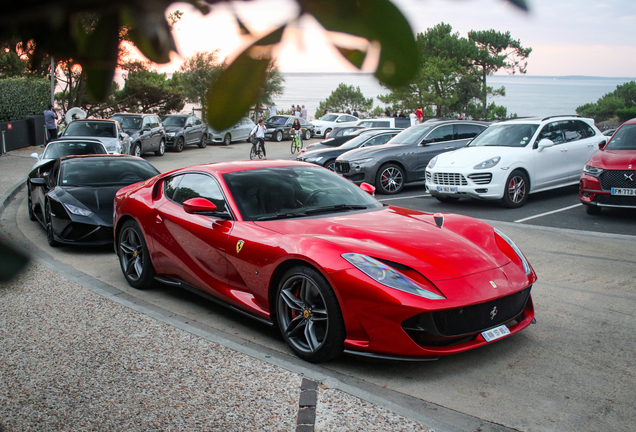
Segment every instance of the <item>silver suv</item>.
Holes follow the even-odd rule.
[[[379,193],[390,194],[400,193],[406,183],[424,180],[426,167],[432,158],[441,153],[451,151],[464,146],[474,137],[487,127],[488,123],[483,122],[459,120],[428,122],[410,127],[397,135],[386,144],[381,146],[357,149],[345,153],[337,158],[335,165],[335,171],[357,184],[364,182],[374,185]]]

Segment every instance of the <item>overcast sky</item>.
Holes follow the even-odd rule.
[[[485,30],[510,31],[513,38],[519,39],[524,47],[532,47],[533,51],[528,60],[528,75],[574,75],[620,77],[636,77],[636,0],[527,0],[532,10],[527,14],[501,0],[393,0],[410,22],[414,32],[419,33],[441,22],[448,23],[465,38],[469,30]],[[171,64],[160,67],[160,71],[172,71],[178,68],[183,59],[197,51],[220,50],[220,56],[231,58],[236,55],[256,37],[294,16],[296,2],[289,0],[256,0],[216,6],[209,15],[203,16],[185,4],[176,4],[172,6],[185,12],[183,19],[177,24],[175,34],[181,57],[175,56]],[[354,71],[327,42],[323,33],[313,19],[301,19],[286,30],[281,48],[276,52],[278,64],[283,72],[341,72]],[[232,9],[240,16],[255,36],[241,37],[232,15]],[[365,65],[371,71],[373,62],[371,58]]]

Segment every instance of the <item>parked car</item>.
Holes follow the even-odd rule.
[[[297,160],[316,164],[324,167],[335,172],[335,162],[337,157],[353,149],[362,148],[386,144],[391,139],[398,134],[402,130],[377,130],[373,129],[365,130],[366,132],[357,135],[352,139],[337,147],[328,147],[319,149],[315,149],[298,155]]]
[[[602,134],[608,138],[608,140],[611,138],[616,131],[618,129],[614,128],[613,129],[609,129],[602,131]]]
[[[315,127],[315,135],[320,136],[327,137],[334,128],[342,126],[355,126],[359,120],[359,118],[349,114],[341,113],[327,113],[317,120],[311,122]]]
[[[401,128],[407,128],[411,126],[411,122],[410,118],[394,117],[382,117],[378,118],[374,118],[361,120],[355,125],[365,127]]]
[[[143,114],[117,113],[110,118],[120,123],[122,129],[130,136],[131,140],[130,154],[140,156],[144,153],[153,151],[158,156],[163,156],[166,148],[166,141],[165,130],[156,114]]]
[[[386,145],[353,150],[344,154],[337,158],[335,167],[337,172],[357,184],[364,182],[375,185],[379,193],[394,194],[400,192],[406,183],[424,180],[426,167],[430,160],[436,155],[463,147],[475,136],[487,127],[487,123],[471,121],[456,120],[454,121],[431,122],[416,125],[404,130],[389,141]]]
[[[47,144],[41,156],[35,152],[30,155],[37,161],[32,168],[32,170],[52,160],[66,156],[92,154],[108,154],[107,150],[100,140],[92,138],[62,138],[51,141]]]
[[[484,346],[528,327],[535,317],[530,291],[537,277],[526,258],[506,235],[483,222],[462,215],[434,215],[382,204],[372,197],[373,186],[358,187],[327,169],[296,161],[247,161],[194,166],[165,173],[142,184],[120,189],[115,198],[115,246],[124,278],[134,289],[150,288],[159,281],[199,293],[266,324],[276,324],[293,353],[306,360],[314,362],[333,360],[344,352],[368,357],[415,360],[431,359]]]
[[[358,136],[363,133],[367,133],[372,131],[393,130],[388,128],[363,128],[354,126],[352,127],[335,128],[331,133],[331,137],[323,141],[306,146],[301,150],[300,154],[310,151],[321,149],[332,148],[337,147]]]
[[[233,127],[218,131],[208,126],[208,133],[209,139],[213,142],[220,142],[227,146],[236,141],[249,141],[249,135],[255,125],[251,119],[247,117],[242,117]]]
[[[113,242],[113,207],[115,193],[122,187],[148,179],[160,173],[152,165],[142,159],[126,155],[85,155],[83,156],[69,156],[52,160],[30,172],[27,181],[28,213],[30,220],[39,222],[46,230],[47,240],[50,246],[56,246],[61,243],[78,245],[95,244],[107,244]]]
[[[600,214],[602,207],[636,208],[636,118],[626,122],[618,128],[607,144],[599,144],[599,151],[592,156],[585,165],[579,184],[580,189],[579,196],[588,214]]]
[[[464,148],[448,154],[443,154],[431,160],[426,171],[426,185],[432,195],[442,202],[452,202],[462,198],[474,198],[486,200],[501,200],[504,206],[514,208],[524,205],[529,194],[566,186],[578,184],[581,174],[581,170],[585,163],[606,139],[594,125],[593,120],[576,116],[548,116],[550,117],[513,119],[493,124]]]
[[[112,120],[98,119],[78,119],[71,122],[65,129],[61,137],[66,138],[92,138],[97,139],[103,143],[109,154],[125,154],[129,152],[131,147],[131,137],[122,129],[118,123]]]
[[[206,148],[208,140],[207,127],[200,119],[195,116],[186,114],[173,114],[162,117],[161,122],[165,131],[166,147],[180,153],[187,145],[196,145],[200,148]]]
[[[292,126],[295,119],[299,119],[302,130],[302,136],[305,141],[311,139],[314,134],[314,126],[302,118],[294,116],[282,116],[272,116],[267,119],[264,124],[267,129],[265,135],[265,139],[272,139],[278,142],[282,141],[284,139],[292,139],[289,131]]]

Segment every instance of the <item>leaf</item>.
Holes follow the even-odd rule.
[[[408,83],[417,73],[419,63],[417,47],[414,34],[407,20],[395,5],[390,0],[369,0],[362,2],[355,0],[297,0],[301,7],[302,12],[311,13],[327,30],[346,33],[362,37],[370,41],[378,41],[381,46],[380,59],[375,75],[384,83],[390,86],[402,85]]]
[[[249,30],[238,16],[235,15],[235,18],[239,26],[240,32],[240,34],[244,36],[247,35],[251,35],[251,33]]]
[[[359,69],[361,68],[363,64],[366,57],[367,52],[359,50],[345,48],[336,46],[340,53],[352,64]]]
[[[170,62],[170,51],[178,52],[173,38],[170,26],[165,17],[163,8],[159,8],[148,11],[144,11],[130,10],[122,14],[125,23],[131,26],[129,33],[131,40],[148,59],[156,63],[166,63]]]
[[[514,5],[527,12],[529,9],[525,0],[505,0],[503,1],[508,1],[512,3]]]
[[[92,95],[99,100],[105,100],[112,83],[117,64],[120,22],[118,14],[108,14],[102,16],[99,20],[96,28],[89,36],[86,43],[86,50],[81,53],[81,63],[87,74],[87,85]]]
[[[280,41],[285,27],[281,27],[257,41],[240,54],[219,76],[209,89],[207,99],[208,112],[207,116],[208,124],[219,131],[235,124],[254,104],[259,98],[265,87],[267,78],[267,71],[271,61],[271,54],[272,46]]]
[[[0,267],[0,282],[6,282],[15,276],[26,266],[30,259],[24,254],[8,244],[0,241],[0,261],[2,264]]]

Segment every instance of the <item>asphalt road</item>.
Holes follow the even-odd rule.
[[[430,362],[418,363],[371,361],[348,357],[323,365],[309,367],[348,377],[360,387],[379,392],[396,403],[416,409],[427,406],[432,417],[455,412],[480,418],[505,427],[527,431],[631,431],[636,429],[636,322],[634,318],[636,311],[636,226],[633,212],[616,211],[604,212],[599,216],[588,216],[578,202],[577,190],[572,188],[532,196],[525,207],[513,210],[501,208],[495,203],[464,201],[450,205],[441,203],[427,195],[422,184],[407,187],[399,196],[377,196],[383,202],[431,212],[456,212],[487,220],[515,240],[536,270],[539,278],[532,291],[536,309],[537,324],[514,336],[480,349]],[[288,359],[292,357],[277,331],[181,290],[161,285],[152,290],[140,291],[130,288],[122,277],[117,258],[110,248],[49,248],[41,225],[28,220],[25,195],[22,191],[3,217],[16,225],[16,234],[45,254],[121,291],[180,317],[234,337],[273,356]],[[242,143],[226,147],[210,145],[207,149],[187,148],[181,153],[167,153],[162,158],[150,154],[145,158],[161,171],[194,164],[248,158],[250,144]],[[267,142],[268,158],[292,159],[288,141],[280,143]]]

